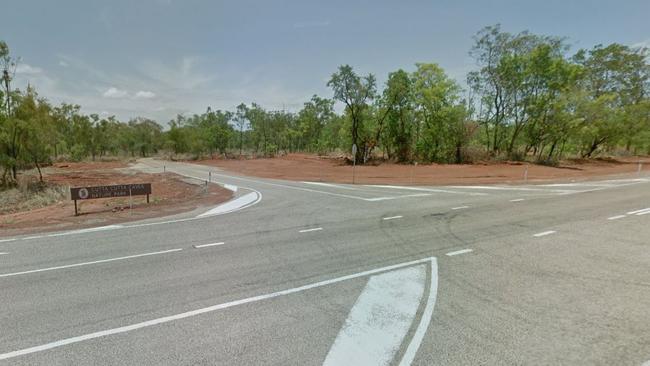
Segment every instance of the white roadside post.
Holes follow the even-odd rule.
[[[643,163],[639,160],[638,162],[637,175],[640,175],[641,173]]]
[[[524,177],[524,183],[527,183],[528,173],[528,165],[525,166]]]
[[[209,171],[209,178],[208,176],[209,179],[208,180],[211,184],[211,171]]]
[[[355,174],[356,162],[357,146],[358,145],[354,144],[352,146],[353,168],[352,175],[352,184],[355,184]]]
[[[129,216],[133,215],[132,214],[132,205],[133,207],[132,202],[133,204],[132,197],[132,192],[130,184],[129,187],[129,199],[130,203]]]

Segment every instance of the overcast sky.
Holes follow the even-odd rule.
[[[3,3],[0,24],[0,38],[8,43],[14,55],[22,58],[15,85],[23,89],[28,81],[36,86],[38,92],[54,103],[66,102],[80,104],[84,112],[116,116],[123,120],[137,116],[152,118],[164,124],[179,113],[201,113],[210,105],[213,109],[232,109],[241,102],[256,102],[268,108],[296,110],[314,94],[332,97],[325,83],[340,64],[350,64],[360,73],[374,73],[382,84],[388,72],[401,68],[411,71],[415,62],[437,62],[454,78],[462,82],[473,65],[467,54],[474,34],[484,26],[501,23],[504,31],[517,32],[527,29],[535,33],[564,36],[575,49],[616,42],[632,45],[650,45],[650,0],[605,1],[583,0],[398,1],[310,0],[282,1],[178,1],[174,0],[78,1],[21,0]]]

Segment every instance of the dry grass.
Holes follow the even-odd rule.
[[[60,186],[45,186],[38,184],[28,183],[26,184],[20,184],[18,188],[13,188],[6,190],[0,192],[0,214],[19,212],[44,207],[58,202],[67,198],[67,188]]]

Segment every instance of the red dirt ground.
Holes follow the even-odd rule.
[[[644,162],[642,169],[644,174],[650,171],[650,158],[621,158],[619,159],[601,159],[565,161],[557,167],[553,167],[515,162],[497,163],[437,165],[439,164],[412,165],[385,163],[375,166],[369,165],[356,167],[355,183],[363,184],[442,185],[461,185],[503,183],[516,184],[524,182],[524,173],[528,166],[528,182],[564,181],[581,180],[612,175],[636,175],[639,160]],[[290,154],[282,157],[255,159],[218,159],[197,161],[196,163],[213,166],[250,176],[300,181],[318,181],[340,183],[352,183],[352,166],[346,164],[343,159],[322,157],[306,154]]]
[[[152,183],[152,194],[150,198],[150,204],[146,204],[146,196],[133,196],[133,210],[129,209],[130,205],[129,197],[78,201],[80,216],[74,216],[74,201],[65,199],[52,205],[27,211],[0,215],[0,237],[27,233],[100,226],[155,217],[159,217],[189,211],[201,206],[214,205],[229,200],[233,192],[212,184],[205,192],[205,187],[189,183],[185,178],[171,173],[147,174],[125,169],[126,164],[118,162],[106,163],[59,163],[45,171],[44,178],[47,183],[73,187],[135,183]]]

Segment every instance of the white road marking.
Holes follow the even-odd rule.
[[[459,207],[454,207],[450,209],[452,210],[457,210],[469,208],[469,206],[457,206]]]
[[[304,181],[301,183],[315,185],[319,186],[335,188],[340,189],[357,190],[357,188],[349,187],[341,185],[329,184],[331,183],[316,182]]]
[[[489,195],[486,193],[471,193],[454,191],[441,189],[415,187],[399,186],[389,185],[364,185],[368,187],[398,189],[405,190],[422,191],[426,192],[443,193],[455,194],[466,195]]]
[[[299,230],[299,233],[303,233],[317,231],[323,230],[323,228],[321,227],[316,227],[318,228],[314,228]]]
[[[229,190],[233,192],[237,192],[238,190],[238,186],[229,184],[224,184],[224,188]]]
[[[552,231],[546,231],[532,235],[535,237],[541,237],[549,235],[556,233],[556,231]]]
[[[413,197],[420,197],[431,196],[431,194],[424,193],[422,194],[415,194],[407,195],[395,196],[383,197],[369,198],[365,198],[364,200],[372,202],[380,201],[397,199]]]
[[[445,254],[448,256],[454,256],[463,254],[473,252],[473,250],[471,249],[464,249],[460,250],[447,253]]]
[[[0,252],[0,255],[6,255],[10,253],[7,252]]]
[[[430,281],[429,292],[426,304],[419,323],[413,336],[403,356],[399,366],[409,366],[413,361],[429,326],[432,318],[437,296],[438,280],[438,270],[436,258],[432,256],[430,264]]]
[[[377,275],[371,277],[351,310],[341,330],[338,334],[323,363],[324,366],[353,365],[389,365],[399,350],[401,344],[412,324],[425,291],[426,272],[425,265],[419,265]]]
[[[648,210],[646,211],[640,212],[635,215],[639,216],[649,214],[650,214],[650,210]]]
[[[469,189],[492,190],[499,190],[522,191],[537,191],[557,193],[571,192],[573,191],[561,190],[545,189],[541,188],[525,187],[517,187],[511,186],[513,187],[501,186],[449,186],[449,188],[460,189]]]
[[[402,218],[404,217],[401,215],[396,215],[398,216],[385,217],[381,219],[384,220],[390,220]]]
[[[0,240],[0,243],[5,242],[9,242],[14,241],[17,239],[15,238],[11,238],[9,239],[4,239]]]
[[[357,273],[289,289],[219,304],[195,310],[124,326],[77,336],[23,349],[5,353],[0,355],[0,360],[8,359],[24,355],[47,350],[67,345],[107,336],[117,334],[191,317],[236,306],[261,301],[325,286],[349,280],[372,275],[397,269],[424,263],[430,263],[432,272],[437,274],[437,266],[435,256],[421,259]],[[435,305],[435,297],[437,289],[437,275],[431,277],[431,288],[429,294],[429,301],[426,306],[431,306],[431,314],[433,305],[430,301],[433,293],[433,302]],[[430,321],[431,316],[427,314],[427,308],[424,309],[428,319],[423,316],[419,326],[422,326],[425,321],[427,326]],[[417,340],[415,336],[410,346]],[[422,327],[417,327],[419,331]]]
[[[626,215],[615,215],[617,216],[608,217],[607,220],[615,220],[620,219],[626,217]]]
[[[163,254],[180,251],[183,249],[179,248],[177,249],[173,249],[155,252],[152,252],[140,254],[121,257],[100,260],[59,266],[25,271],[10,273],[0,274],[0,278],[34,273],[57,270],[90,265],[110,262],[129,259],[156,255]]]
[[[513,199],[509,201],[511,202],[520,202],[526,200],[522,198],[518,198],[520,199]]]
[[[645,208],[643,209],[642,209],[634,211],[627,212],[627,215],[631,215],[639,213],[646,211],[649,211],[650,209],[650,208]]]
[[[245,195],[229,201],[214,208],[197,216],[199,218],[224,214],[236,211],[259,202],[261,196],[256,192],[252,192]]]
[[[192,246],[197,249],[202,248],[214,246],[217,246],[225,244],[224,242],[216,242],[218,243],[213,243],[198,245],[196,245]]]

